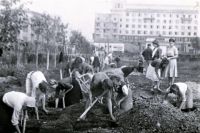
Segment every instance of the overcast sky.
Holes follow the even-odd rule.
[[[95,13],[102,13],[109,12],[109,11],[112,6],[111,4],[112,0],[22,0],[26,2],[30,1],[31,4],[27,4],[30,10],[36,11],[42,13],[44,12],[52,15],[56,15],[61,17],[64,22],[69,23],[72,28],[72,29],[79,30],[85,37],[91,41],[92,39],[92,34],[94,31],[94,21]],[[168,4],[175,5],[195,5],[195,2],[198,1],[200,2],[200,0],[127,0],[127,2],[135,3],[140,4],[164,4],[170,5]]]

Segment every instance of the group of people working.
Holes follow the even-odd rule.
[[[70,68],[70,76],[59,81],[51,79],[48,83],[43,73],[39,71],[33,71],[27,74],[26,83],[26,95],[25,93],[13,91],[5,93],[1,98],[0,103],[0,130],[8,132],[15,131],[21,133],[19,126],[20,115],[21,115],[25,107],[30,107],[35,108],[36,116],[39,120],[38,108],[41,100],[43,109],[46,113],[50,112],[46,109],[45,104],[46,95],[49,93],[49,90],[53,89],[55,93],[54,97],[55,99],[55,108],[58,108],[59,99],[62,99],[63,107],[79,102],[83,97],[86,103],[85,105],[85,109],[89,108],[92,104],[94,97],[98,97],[101,96],[105,98],[107,107],[112,120],[116,121],[115,115],[113,115],[113,103],[117,108],[116,114],[119,115],[129,110],[133,107],[132,91],[130,87],[129,88],[126,82],[126,79],[129,74],[134,71],[140,71],[140,65],[132,67],[126,67],[126,66],[115,68],[106,69],[107,65],[112,63],[108,61],[111,59],[111,55],[107,55],[105,58],[103,67],[105,70],[100,71],[100,67],[101,65],[97,55],[92,59],[89,66],[82,57],[77,57],[73,62]],[[193,100],[192,91],[185,83],[174,83],[175,77],[177,77],[177,65],[178,51],[174,44],[175,44],[175,39],[169,39],[169,45],[166,50],[166,55],[163,55],[163,52],[159,45],[159,43],[156,39],[152,43],[154,47],[152,51],[150,43],[147,47],[148,48],[143,51],[142,55],[144,58],[146,65],[146,77],[150,79],[154,82],[153,91],[157,89],[161,91],[160,86],[160,82],[164,77],[168,77],[169,87],[166,91],[165,100],[170,92],[179,95],[179,103],[178,108],[184,111],[189,111],[194,110],[193,104]],[[116,62],[120,62],[120,58],[116,58]],[[85,114],[82,118],[83,119],[87,118]],[[162,102],[166,104],[166,101]]]
[[[187,84],[179,82],[180,83],[175,83],[175,78],[178,76],[177,71],[177,66],[178,50],[175,45],[175,39],[171,38],[169,40],[169,44],[166,48],[166,51],[163,51],[160,47],[158,40],[154,40],[152,43],[153,45],[153,49],[151,48],[151,44],[148,44],[146,49],[142,52],[142,55],[145,61],[146,77],[152,81],[154,82],[153,86],[150,91],[155,91],[156,89],[159,91],[163,92],[160,88],[160,83],[164,78],[168,78],[168,84],[169,86],[165,92],[165,99],[163,103],[167,103],[166,99],[169,93],[173,93],[177,95],[178,97],[177,103],[176,105],[180,110],[185,111],[191,111],[195,109],[193,105],[193,96],[191,88],[187,86]]]
[[[46,107],[46,97],[52,92],[54,93],[55,103],[55,108],[58,108],[59,100],[62,99],[63,107],[77,103],[85,96],[85,110],[89,107],[93,101],[93,99],[101,94],[106,94],[101,97],[105,97],[107,106],[112,120],[117,120],[113,114],[113,103],[117,108],[117,113],[118,115],[127,111],[132,108],[132,93],[131,89],[126,86],[125,82],[125,78],[136,68],[132,67],[128,67],[114,68],[107,70],[99,72],[94,72],[92,67],[81,57],[77,57],[73,62],[71,66],[71,76],[65,78],[58,81],[53,79],[47,81],[44,75],[41,71],[32,71],[27,74],[25,86],[26,93],[14,91],[8,92],[1,96],[0,103],[0,132],[6,132],[10,133],[16,131],[17,133],[21,133],[20,126],[20,121],[23,116],[24,119],[24,109],[26,112],[28,107],[34,108],[36,115],[37,120],[39,120],[38,106],[42,105],[43,112],[49,113],[49,111]],[[82,81],[81,77],[85,76],[86,74],[88,79],[87,83]],[[84,90],[83,88],[88,86],[89,85],[87,89]],[[87,116],[85,115],[83,119]]]

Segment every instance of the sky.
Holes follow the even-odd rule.
[[[27,3],[26,7],[27,7],[31,10],[41,13],[47,13],[54,16],[60,16],[63,22],[68,23],[72,29],[80,31],[88,40],[92,41],[92,35],[94,31],[95,13],[108,13],[110,10],[112,6],[112,4],[111,4],[113,0],[23,0],[21,1]],[[142,4],[152,4],[173,5],[195,5],[195,2],[198,1],[200,4],[200,0],[129,0],[125,0],[129,3]]]

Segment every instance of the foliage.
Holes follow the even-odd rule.
[[[17,0],[2,0],[1,5],[2,7],[0,17],[0,28],[1,26],[0,35],[0,42],[2,42],[1,46],[2,45],[4,46],[6,45],[7,47],[7,44],[13,44],[19,41],[18,39],[18,35],[19,35],[22,28],[28,25],[27,16],[22,4],[18,6],[16,5],[21,1]]]
[[[72,34],[70,38],[70,43],[71,45],[75,45],[76,49],[79,53],[86,53],[88,54],[92,52],[92,47],[89,42],[80,32],[76,31],[72,31],[71,34]]]

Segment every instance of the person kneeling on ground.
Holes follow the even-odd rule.
[[[55,99],[56,97],[55,102],[55,108],[58,108],[59,98],[62,98],[63,106],[63,110],[65,107],[65,97],[66,93],[67,93],[72,90],[73,87],[74,86],[69,83],[72,81],[68,81],[68,78],[65,78],[58,82],[56,80],[52,79],[49,81],[51,82],[49,82],[53,89],[54,87],[55,91]]]
[[[27,95],[26,94],[21,92],[11,91],[6,93],[1,97],[0,106],[0,126],[3,125],[4,125],[4,132],[9,133],[13,132],[15,130],[18,132],[16,133],[21,133],[20,129],[19,128],[19,123],[20,115],[22,114],[24,106],[25,107],[35,107],[36,103],[36,101],[34,97],[31,97]],[[15,129],[13,127],[14,125]]]
[[[133,107],[133,101],[132,94],[132,90],[124,84],[120,85],[117,89],[116,87],[115,92],[117,92],[116,102],[118,107],[119,107],[119,110],[117,111],[117,115],[119,115],[128,111]]]
[[[188,88],[187,84],[179,82],[180,83],[175,83],[169,87],[169,91],[166,93],[164,103],[166,103],[166,100],[169,93],[172,93],[178,96],[176,103],[176,105],[179,109],[180,110],[186,112],[192,111],[196,109],[197,108],[193,106],[193,96],[192,89]]]

